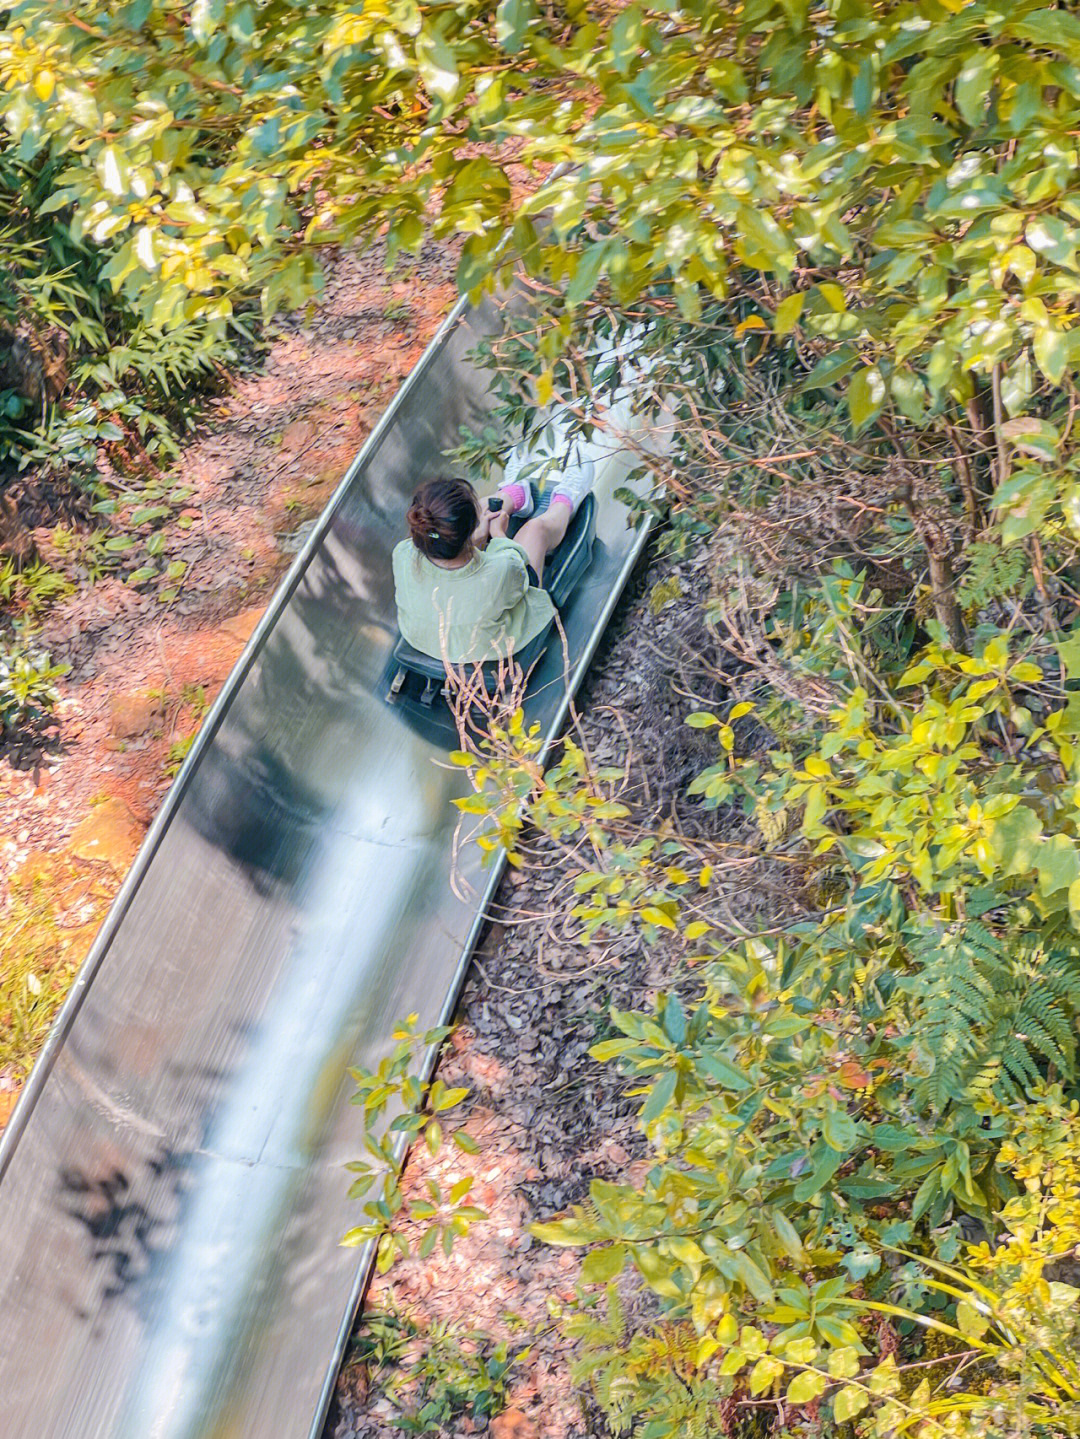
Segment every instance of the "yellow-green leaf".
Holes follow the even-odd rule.
[[[794,1405],[804,1405],[814,1400],[822,1394],[827,1384],[825,1376],[813,1371],[808,1370],[797,1375],[788,1386],[786,1397],[789,1402]]]
[[[641,919],[655,926],[668,930],[676,930],[676,924],[669,915],[654,906],[645,906],[640,911]]]
[[[869,1396],[860,1388],[848,1385],[840,1390],[833,1399],[833,1416],[836,1423],[844,1423],[852,1419],[862,1412],[869,1402]]]
[[[780,302],[775,312],[774,319],[774,333],[778,336],[786,335],[795,327],[801,315],[805,300],[805,292],[795,292]]]
[[[614,1244],[592,1251],[585,1257],[582,1267],[582,1278],[585,1283],[605,1283],[615,1278],[622,1270],[626,1256],[626,1246],[622,1244]]]
[[[782,1376],[784,1369],[782,1361],[771,1355],[764,1355],[756,1363],[749,1376],[748,1385],[751,1393],[756,1396],[772,1386],[778,1378]]]

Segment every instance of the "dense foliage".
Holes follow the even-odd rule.
[[[50,193],[39,209],[69,215],[72,239],[109,245],[105,276],[159,328],[225,319],[249,289],[261,289],[266,307],[301,301],[318,284],[311,246],[389,226],[390,248],[418,246],[427,230],[465,235],[460,282],[469,289],[517,262],[563,285],[570,307],[585,304],[605,276],[620,305],[667,285],[685,318],[698,319],[705,296],[755,296],[758,318],[817,362],[813,382],[842,388],[856,433],[876,421],[890,437],[907,491],[906,507],[927,548],[933,606],[955,649],[965,638],[954,592],[951,534],[926,512],[919,492],[938,461],[956,468],[970,528],[979,522],[972,454],[987,455],[1014,534],[1029,534],[1043,514],[1069,525],[1075,508],[1070,399],[1075,350],[1080,21],[1070,12],[1024,0],[1004,14],[983,3],[780,3],[540,8],[528,1],[346,6],[338,0],[99,4],[84,0],[60,11],[41,0],[12,5],[0,50],[9,128],[21,163],[48,166]],[[568,331],[553,324],[543,344],[555,362]],[[531,193],[514,188],[515,165],[533,171]]]
[[[922,509],[918,482],[937,459],[956,467],[971,526],[977,523],[971,452],[992,454],[998,494],[1016,533],[1031,533],[1039,515],[1069,524],[1075,508],[1069,396],[1075,361],[1080,23],[1072,13],[1025,0],[1004,14],[983,3],[780,3],[540,8],[525,0],[490,3],[360,5],[150,0],[105,7],[87,0],[59,10],[41,0],[13,5],[0,53],[9,127],[22,162],[55,166],[45,210],[71,215],[71,236],[110,246],[107,278],[158,327],[227,317],[248,288],[261,289],[266,306],[299,302],[317,283],[311,245],[390,225],[390,249],[418,246],[428,228],[465,235],[460,282],[470,288],[517,262],[564,285],[570,305],[585,304],[605,275],[619,304],[667,284],[685,317],[698,318],[704,297],[755,293],[763,322],[817,360],[816,383],[841,385],[856,432],[877,420],[907,468],[908,510],[927,547],[933,603],[954,647],[962,647],[949,536]],[[522,164],[535,176],[525,199],[511,181]],[[554,325],[544,343],[555,361],[567,333]],[[550,209],[553,224],[538,231],[534,217]]]
[[[742,268],[768,276],[778,329],[802,320],[842,347],[857,424],[891,405],[913,420],[971,394],[970,374],[997,371],[1001,390],[1022,406],[1036,369],[1057,385],[1074,364],[1080,21],[1069,11],[1024,0],[1003,12],[977,0],[854,0],[812,7],[804,0],[542,8],[527,0],[347,5],[338,0],[138,1],[114,5],[23,0],[10,8],[0,67],[9,96],[7,122],[24,160],[47,154],[64,160],[45,208],[74,211],[74,236],[117,243],[108,276],[163,325],[196,313],[227,314],[240,291],[259,285],[269,305],[299,298],[315,280],[307,242],[353,235],[390,220],[392,245],[418,246],[427,223],[466,235],[463,284],[517,258],[559,280],[582,302],[605,272],[624,303],[657,281],[670,282],[686,314],[697,315],[701,287],[719,296],[739,287]],[[512,186],[514,163],[534,167],[543,182],[523,203]],[[540,237],[530,218],[551,207],[555,228]]]

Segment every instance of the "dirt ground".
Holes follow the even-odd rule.
[[[61,683],[58,733],[46,751],[0,758],[0,922],[16,903],[42,902],[49,909],[48,954],[18,955],[20,935],[29,943],[30,929],[18,923],[0,967],[32,963],[53,1007],[88,949],[98,923],[128,867],[204,712],[240,655],[276,584],[357,451],[455,300],[454,254],[449,247],[428,246],[422,257],[388,280],[381,251],[338,255],[330,264],[325,297],[315,312],[282,320],[258,370],[236,377],[224,396],[208,404],[205,420],[176,467],[176,476],[194,490],[179,523],[168,530],[166,556],[189,565],[178,596],[168,607],[112,577],[81,586],[46,614],[40,642],[71,671]],[[8,1119],[24,1076],[25,1064],[5,1061],[0,1047],[0,1129]],[[50,532],[38,529],[34,537],[41,555],[50,558]]]

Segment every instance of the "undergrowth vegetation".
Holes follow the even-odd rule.
[[[0,918],[0,952],[5,960],[0,975],[0,1072],[20,1081],[27,1075],[67,993],[72,976],[82,961],[107,904],[108,892],[93,876],[87,876],[70,860],[61,859],[16,875],[10,887],[9,902]]]
[[[127,468],[151,465],[178,453],[177,439],[192,421],[197,394],[236,357],[236,340],[249,337],[241,321],[225,322],[200,316],[161,328],[139,314],[113,285],[114,255],[103,234],[83,235],[54,193],[60,162],[46,158],[28,158],[8,139],[0,147],[0,213],[5,241],[4,267],[0,280],[0,336],[4,351],[0,385],[0,462],[20,470],[32,465],[45,467],[86,488],[93,487],[102,451]]]
[[[58,697],[56,682],[66,671],[66,667],[53,664],[45,652],[16,645],[9,648],[0,640],[0,738],[13,731],[40,733],[48,723],[49,714]]]
[[[35,640],[34,630],[56,602],[111,573],[136,586],[150,585],[165,603],[175,597],[187,564],[168,557],[166,526],[192,523],[180,514],[191,488],[162,477],[205,396],[254,337],[242,314],[220,319],[197,314],[164,328],[139,313],[113,285],[116,251],[102,235],[84,236],[52,197],[60,162],[24,154],[8,138],[0,142],[0,221],[5,251],[0,277],[0,623],[5,624],[0,661],[0,716],[4,738],[33,739],[55,697],[52,683],[60,673]],[[52,539],[47,557],[40,552],[33,531],[49,525]]]
[[[516,1367],[528,1359],[528,1347],[514,1349],[506,1342],[493,1343],[488,1336],[461,1323],[441,1322],[422,1324],[400,1309],[390,1308],[369,1315],[350,1359],[361,1364],[395,1406],[394,1428],[406,1434],[428,1434],[467,1418],[480,1427],[503,1408]]]

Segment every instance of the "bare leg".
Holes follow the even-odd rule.
[[[566,533],[572,514],[570,504],[554,503],[541,515],[525,522],[514,536],[515,541],[526,551],[530,563],[538,578],[542,576],[545,558],[554,550]]]

